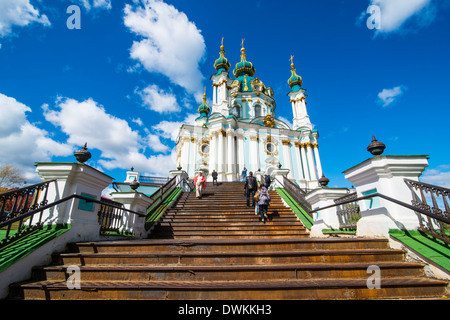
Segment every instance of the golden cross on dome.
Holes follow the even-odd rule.
[[[244,45],[245,38],[243,38],[241,44],[242,49]]]
[[[222,36],[221,45],[223,45],[224,36],[223,38]]]
[[[292,65],[293,63],[293,61],[294,55],[291,55],[290,59],[289,59],[291,63]]]

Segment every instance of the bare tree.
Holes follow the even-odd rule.
[[[13,187],[15,187],[24,182],[25,179],[23,178],[19,169],[11,165],[4,165],[0,166],[0,192],[4,192],[9,189]]]

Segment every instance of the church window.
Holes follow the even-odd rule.
[[[255,105],[254,110],[255,117],[260,117],[261,115],[261,106],[259,105]]]
[[[236,106],[235,104],[232,111],[233,115],[237,118],[240,118],[241,116],[241,108],[240,106],[236,104]]]
[[[210,150],[209,145],[210,144],[202,144],[201,147],[201,152],[204,154],[209,154],[209,148]]]

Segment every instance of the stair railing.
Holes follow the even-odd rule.
[[[27,234],[40,227],[43,210],[42,208],[46,206],[48,202],[47,198],[49,185],[57,180],[50,180],[40,183],[10,191],[0,194],[0,247],[4,244]],[[37,213],[39,216],[37,222],[33,221]],[[25,226],[25,222],[27,222],[28,226]],[[42,200],[39,202],[40,197]]]
[[[152,213],[170,196],[174,189],[180,187],[183,191],[188,192],[192,191],[192,187],[189,181],[185,179],[181,179],[177,184],[176,181],[176,177],[173,177],[164,185],[159,189],[153,193],[150,197],[153,201],[147,210],[147,216],[151,216]]]
[[[357,193],[355,192],[344,196],[333,201],[337,204],[337,208],[336,212],[340,226],[338,227],[341,229],[356,229],[357,223],[361,217],[361,214],[359,204],[355,199],[357,199]],[[351,202],[347,202],[351,200]]]
[[[311,215],[311,211],[312,207],[308,202],[305,197],[307,193],[303,190],[296,184],[287,178],[288,177],[283,176],[283,181],[281,182],[278,178],[274,178],[288,193],[301,207]]]
[[[97,214],[100,227],[100,235],[104,235],[108,233],[113,233],[122,234],[126,223],[124,217],[127,214],[133,214],[145,218],[145,214],[123,208],[119,203],[101,201],[75,194],[47,204],[46,193],[43,200],[39,205],[33,205],[29,206],[30,210],[24,210],[13,215],[8,214],[8,217],[0,222],[0,229],[5,231],[0,242],[0,248],[16,240],[25,236],[30,233],[43,227],[42,217],[44,212],[61,204],[76,199],[85,201],[88,203],[96,203],[100,205]],[[42,184],[47,186],[53,181],[49,181]],[[33,217],[38,216],[37,222]],[[12,226],[18,224],[17,229]],[[4,196],[6,194],[1,194],[0,197]],[[29,189],[35,185],[24,189]],[[9,197],[9,194],[4,197]]]
[[[412,194],[412,204],[416,209],[413,211],[417,214],[419,222],[419,230],[443,241],[450,244],[450,227],[449,222],[445,222],[443,219],[450,219],[450,208],[449,204],[450,198],[450,189],[408,179],[404,179],[405,182],[410,189]],[[417,208],[425,211],[429,214],[424,214],[420,211],[417,210]],[[431,199],[431,208],[428,203]]]
[[[411,205],[407,203],[401,201],[387,196],[379,193],[373,193],[375,194],[368,195],[347,200],[340,202],[342,203],[327,206],[317,209],[311,211],[310,214],[326,209],[336,207],[341,205],[358,201],[365,200],[377,197],[379,197],[404,207],[412,210],[416,212],[416,214],[420,214],[424,215],[429,218],[434,219],[447,225],[447,227],[450,223],[450,217],[448,216],[448,212],[444,215],[440,215],[433,212],[425,209],[420,206]],[[450,245],[450,238],[446,232],[445,235],[439,234],[441,240]]]

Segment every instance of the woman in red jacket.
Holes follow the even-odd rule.
[[[194,178],[194,182],[196,189],[196,196],[197,198],[201,198],[203,189],[206,188],[206,179],[203,175],[202,171],[199,171],[197,176]]]

